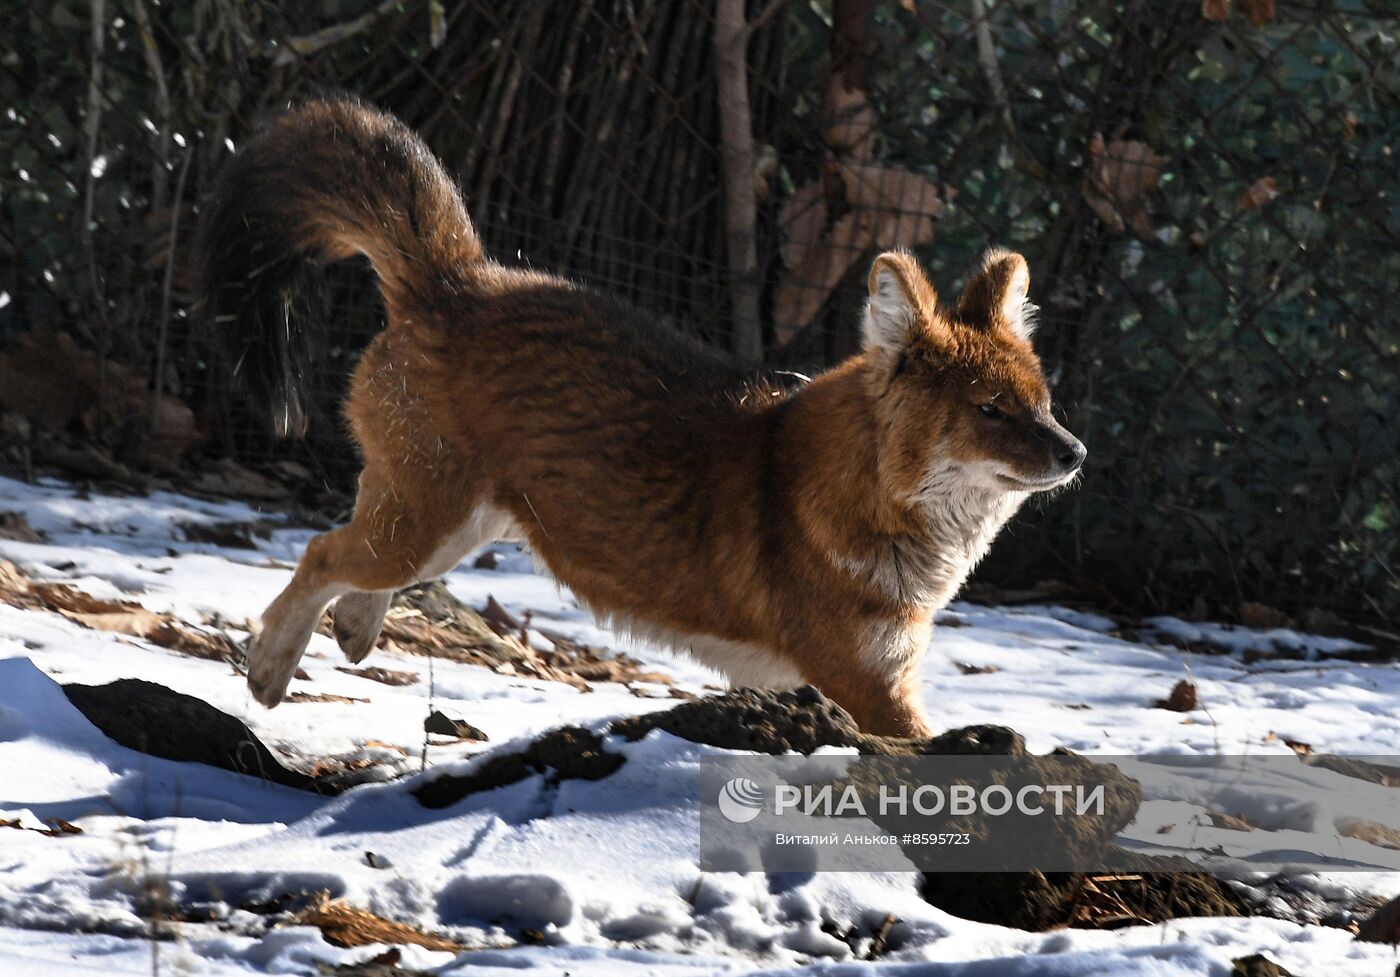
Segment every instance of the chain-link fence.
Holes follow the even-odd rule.
[[[1387,0],[1252,0],[1161,3],[1144,0],[580,0],[576,3],[415,0],[190,0],[62,0],[22,11],[0,70],[0,256],[0,405],[7,456],[103,472],[202,470],[218,457],[315,492],[347,485],[356,465],[337,418],[338,393],[380,314],[363,268],[332,268],[313,302],[324,324],[307,441],[282,444],[227,380],[228,369],[190,304],[187,256],[201,196],[221,162],[262,114],[312,87],[347,88],[398,114],[420,131],[459,179],[483,236],[497,258],[558,270],[623,296],[743,358],[794,369],[819,368],[853,351],[869,259],[893,245],[915,249],[947,296],[983,248],[997,243],[1026,253],[1043,324],[1037,340],[1069,424],[1092,449],[1083,487],[1022,517],[997,546],[984,576],[1007,583],[1051,579],[1139,605],[1235,614],[1243,604],[1391,619],[1400,613],[1396,494],[1400,467],[1400,312],[1388,294],[1400,273],[1400,172],[1394,154],[1400,127],[1400,22]]]

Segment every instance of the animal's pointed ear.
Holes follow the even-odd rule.
[[[864,348],[869,349],[880,348],[893,351],[903,350],[918,333],[930,330],[938,320],[936,292],[913,256],[905,252],[885,252],[874,261],[869,278],[869,296],[864,319]]]
[[[1029,272],[1027,262],[1021,254],[993,248],[984,255],[980,268],[972,275],[959,300],[958,317],[969,324],[991,328],[1001,325],[1023,339],[1029,339],[1035,328],[1035,306],[1029,302]]]

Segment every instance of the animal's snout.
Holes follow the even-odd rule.
[[[1087,456],[1087,449],[1083,443],[1076,438],[1066,433],[1056,453],[1056,462],[1068,472],[1077,471],[1083,464]]]

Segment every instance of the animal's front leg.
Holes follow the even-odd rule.
[[[248,686],[254,698],[265,707],[272,708],[281,702],[314,630],[327,604],[348,588],[303,572],[299,569],[291,584],[278,596],[263,614],[261,627],[251,643],[249,654]]]
[[[854,643],[854,655],[848,646],[844,650],[849,657],[833,656],[833,665],[817,684],[822,691],[849,711],[865,733],[912,738],[927,738],[933,734],[923,710],[919,670],[931,632],[928,619],[920,615],[912,620],[882,621],[865,628]]]

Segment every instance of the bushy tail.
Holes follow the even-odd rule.
[[[309,264],[366,254],[378,276],[390,322],[429,320],[434,294],[469,265],[482,260],[482,250],[454,184],[422,141],[398,120],[349,98],[309,100],[275,117],[228,162],[203,213],[198,242],[201,290],[207,314],[226,339],[237,376],[272,407],[279,434],[301,433],[306,425],[297,387],[311,351],[294,315],[297,286]]]

